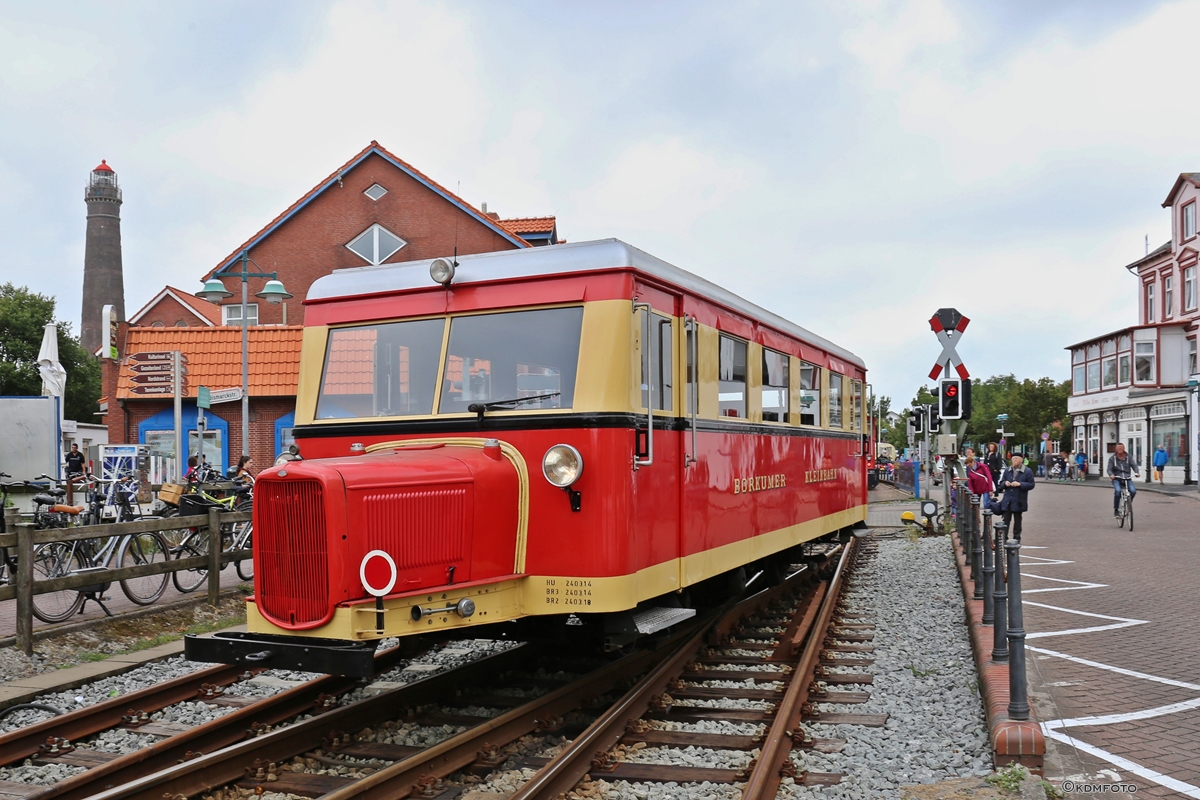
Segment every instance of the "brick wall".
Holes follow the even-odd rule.
[[[375,153],[342,176],[342,185],[329,188],[249,252],[262,271],[276,272],[294,298],[282,305],[271,305],[259,299],[259,324],[280,324],[283,317],[282,307],[286,304],[289,325],[303,322],[302,301],[314,280],[336,269],[367,266],[364,260],[344,246],[376,222],[407,242],[387,263],[427,259],[453,255],[456,241],[459,254],[515,249],[514,244],[438,195]],[[376,182],[389,191],[376,202],[362,192]],[[225,285],[235,296],[229,300],[241,302],[240,279],[225,277]],[[262,288],[264,280],[253,279],[250,286],[251,297]]]
[[[139,327],[150,327],[158,323],[158,327],[207,327],[204,322],[197,317],[194,311],[183,304],[170,295],[164,295],[154,306],[148,309],[137,322]],[[199,282],[195,288],[200,289]]]

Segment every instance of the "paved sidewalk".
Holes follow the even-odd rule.
[[[1138,786],[1137,797],[1200,797],[1200,661],[1200,615],[1196,614],[1200,536],[1193,489],[1168,493],[1141,486],[1135,504],[1137,530],[1120,529],[1111,514],[1111,487],[1094,481],[1084,484],[1104,493],[1042,481],[1030,495],[1030,510],[1025,516],[1021,564],[1031,701],[1044,725],[1047,741],[1046,777],[1107,784],[1132,781]]]

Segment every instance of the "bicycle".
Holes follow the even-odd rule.
[[[223,498],[215,497],[199,487],[193,492],[180,498],[179,514],[184,515],[207,513],[207,509],[216,507],[226,511],[252,511],[252,485],[235,481],[232,486],[233,493]],[[222,524],[220,538],[222,551],[243,549],[251,547],[252,522]],[[209,536],[192,527],[177,546],[172,547],[172,554],[177,559],[209,555]],[[207,580],[208,567],[196,567],[185,570],[178,570],[172,574],[172,580],[177,590],[183,593],[193,592]],[[253,559],[235,561],[236,572],[242,580],[253,580]]]
[[[102,572],[114,567],[129,567],[166,562],[169,558],[169,547],[158,532],[141,533],[98,537],[68,542],[52,542],[38,546],[34,552],[34,572],[42,580],[89,572]],[[90,524],[97,525],[110,516],[116,521],[157,518],[143,516],[134,508],[137,489],[135,480],[127,477],[104,481],[88,475],[88,503],[75,513]],[[102,596],[111,584],[104,583],[35,595],[33,613],[48,624],[64,621],[82,609],[87,600],[93,600],[109,615]],[[168,575],[162,573],[120,580],[123,593],[136,605],[149,605],[160,599],[166,588]]]
[[[1121,483],[1121,496],[1118,505],[1117,514],[1119,522],[1119,527],[1123,528],[1127,518],[1129,525],[1129,529],[1132,533],[1134,526],[1132,502],[1133,498],[1128,489],[1128,485],[1131,478],[1118,479]]]

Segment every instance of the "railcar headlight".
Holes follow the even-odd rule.
[[[583,460],[578,450],[571,445],[559,444],[550,448],[546,453],[543,459],[543,472],[547,480],[554,486],[565,489],[575,483],[582,474],[583,466]]]
[[[439,258],[432,261],[429,268],[431,278],[436,282],[443,285],[449,285],[453,279],[456,265],[450,261],[443,258]]]

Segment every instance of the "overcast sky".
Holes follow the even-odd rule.
[[[877,390],[904,406],[941,350],[926,321],[938,307],[955,306],[973,321],[959,349],[973,375],[1070,376],[1063,346],[1135,322],[1134,282],[1122,267],[1169,238],[1169,216],[1160,206],[1179,171],[1195,171],[1199,106],[1185,95],[1194,66],[1187,32],[1200,29],[1200,3],[1100,2],[845,2],[812,3],[312,2],[32,3],[0,1],[0,278],[58,298],[60,317],[79,327],[85,226],[83,190],[90,169],[104,157],[121,176],[126,308],[131,314],[167,282],[195,291],[200,274],[373,139],[477,205],[484,200],[504,217],[556,213],[561,235],[573,241],[615,236],[718,283],[860,354]]]

